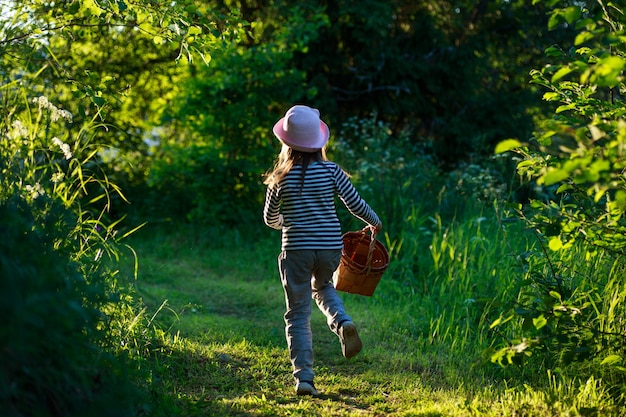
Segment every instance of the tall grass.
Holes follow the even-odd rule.
[[[102,263],[104,259],[118,257],[118,222],[107,218],[111,195],[121,193],[97,167],[97,146],[91,140],[98,127],[91,119],[74,128],[72,115],[42,96],[30,97],[26,86],[15,82],[0,87],[2,102],[0,106],[0,280],[2,298],[0,313],[5,323],[0,332],[0,346],[3,356],[3,365],[0,374],[0,407],[7,416],[39,415],[43,416],[134,415],[142,408],[143,394],[133,382],[137,365],[128,347],[140,340],[141,330],[131,324],[137,317],[133,295],[128,284],[118,281],[117,271]]]
[[[428,357],[432,354],[446,371],[450,382],[459,385],[468,384],[474,378],[482,377],[503,388],[511,389],[519,395],[530,395],[534,404],[567,403],[574,414],[609,413],[624,406],[623,373],[624,297],[623,262],[607,253],[589,254],[589,248],[580,246],[569,251],[554,252],[543,250],[541,238],[527,229],[520,219],[503,216],[502,210],[477,205],[475,210],[467,210],[462,217],[443,219],[439,214],[415,216],[417,210],[414,206],[401,231],[386,232],[386,243],[391,255],[390,266],[374,300],[363,301],[387,309],[391,316],[382,320],[385,328],[377,336],[383,341],[390,329],[404,337],[393,340],[394,352],[400,353],[412,347]],[[518,352],[525,343],[532,345],[535,340],[544,349],[526,350],[522,360],[500,361],[496,351]],[[547,326],[538,330],[534,325],[542,314],[546,316]],[[548,302],[557,288],[561,286],[559,302]],[[549,409],[535,412],[539,415],[561,414]],[[493,326],[502,317],[507,323]],[[399,236],[394,240],[389,239],[392,232]]]
[[[239,233],[211,236],[207,231],[190,228],[141,230],[131,242],[139,255],[139,274],[137,284],[149,311],[158,312],[153,324],[161,329],[163,337],[150,348],[155,379],[150,387],[163,395],[170,395],[172,411],[183,409],[185,415],[235,415],[239,413],[270,415],[434,415],[467,416],[531,415],[536,416],[575,415],[620,415],[619,402],[604,379],[577,366],[566,371],[537,353],[527,363],[503,367],[491,361],[491,354],[505,337],[514,339],[524,324],[513,317],[505,328],[490,329],[491,323],[515,305],[524,285],[524,268],[535,268],[519,259],[522,253],[537,251],[533,233],[525,233],[520,222],[502,221],[486,206],[461,220],[419,214],[399,236],[404,242],[391,251],[391,263],[373,297],[342,294],[346,308],[358,325],[366,348],[351,362],[342,361],[337,339],[328,332],[323,316],[313,314],[317,383],[325,394],[319,401],[294,399],[282,320],[284,302],[276,265],[279,241],[277,231],[260,232],[255,239],[242,238]],[[602,262],[587,265],[587,271],[597,270]],[[391,246],[391,230],[387,230],[385,243]]]
[[[623,402],[624,360],[624,299],[623,262],[610,254],[589,246],[580,245],[567,251],[547,250],[544,237],[526,228],[524,219],[508,209],[506,178],[498,175],[494,166],[503,167],[498,158],[477,164],[459,166],[464,170],[442,175],[431,160],[416,151],[411,161],[395,147],[399,142],[406,147],[404,132],[391,139],[388,127],[371,120],[351,121],[362,128],[355,130],[376,140],[381,146],[370,146],[367,138],[357,141],[340,136],[338,149],[359,162],[353,179],[368,202],[382,213],[385,230],[384,241],[390,253],[391,263],[377,298],[383,304],[401,304],[405,318],[389,324],[431,346],[443,344],[460,362],[467,353],[481,363],[511,364],[510,368],[491,368],[490,373],[508,378],[514,375],[554,391],[560,377],[562,383],[580,387],[580,395],[588,391],[590,384],[603,393],[613,393],[612,401]]]
[[[139,254],[138,269],[129,266],[146,306],[145,314],[157,335],[144,350],[154,378],[147,383],[159,396],[159,403],[171,413],[182,409],[186,415],[229,415],[240,413],[283,415],[424,414],[445,415],[619,415],[621,377],[619,348],[609,336],[623,334],[623,264],[606,253],[587,254],[589,248],[579,247],[563,253],[545,250],[541,237],[526,229],[522,220],[506,211],[501,184],[487,184],[478,190],[475,177],[468,178],[458,173],[443,177],[433,161],[418,153],[414,160],[401,159],[382,137],[377,151],[359,155],[352,179],[367,201],[381,214],[385,227],[381,239],[390,253],[391,263],[372,298],[343,294],[347,309],[358,324],[367,349],[351,366],[337,360],[337,344],[320,317],[313,318],[320,386],[328,393],[327,402],[294,402],[283,332],[283,297],[276,270],[279,235],[259,224],[259,229],[227,232],[192,226],[152,227],[134,237],[133,246]],[[599,328],[609,343],[594,361],[567,361],[558,337],[585,336],[588,329]],[[569,313],[581,310],[583,319],[561,333],[545,333],[565,322],[555,314],[564,309]],[[363,227],[346,213],[341,213],[345,231]],[[369,119],[365,132],[371,134],[381,127]],[[341,146],[355,146],[340,138],[335,152],[347,152]],[[484,181],[498,181],[493,175],[478,175]],[[544,350],[525,348],[542,341]],[[543,319],[552,326],[537,327]],[[559,290],[560,299],[554,299],[553,289]],[[361,404],[351,411],[341,407]],[[350,170],[350,159],[342,164]],[[477,165],[470,172],[477,176]]]

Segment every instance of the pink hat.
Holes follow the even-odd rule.
[[[305,152],[314,152],[320,150],[327,143],[329,136],[329,128],[319,117],[319,110],[302,105],[295,105],[288,110],[283,118],[282,118],[273,126],[273,132],[280,141],[295,150]]]

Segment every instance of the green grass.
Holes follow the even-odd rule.
[[[518,368],[503,369],[485,360],[483,353],[494,337],[488,331],[491,296],[495,295],[493,286],[512,273],[515,263],[504,244],[486,245],[486,239],[500,239],[496,222],[470,221],[448,231],[436,222],[419,238],[430,240],[430,249],[405,239],[404,248],[392,253],[392,263],[373,297],[342,294],[347,310],[358,325],[365,349],[352,360],[343,359],[338,338],[327,329],[323,315],[314,309],[312,320],[317,388],[323,393],[319,398],[295,397],[284,333],[284,297],[276,266],[279,236],[265,229],[252,239],[233,233],[221,234],[219,240],[210,241],[201,231],[149,229],[138,231],[129,242],[138,255],[139,263],[136,285],[157,332],[147,349],[151,377],[145,383],[155,397],[154,414],[189,416],[565,416],[588,415],[586,408],[607,416],[615,412],[599,381],[562,380],[548,372],[534,373]],[[130,255],[122,264],[122,276],[134,277]],[[433,276],[434,261],[425,256],[437,250],[444,253]],[[419,270],[422,275],[409,276],[409,270]]]

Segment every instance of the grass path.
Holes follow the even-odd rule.
[[[493,367],[482,363],[469,346],[456,345],[449,337],[443,344],[426,333],[434,313],[420,310],[419,303],[407,303],[397,298],[389,283],[381,286],[372,298],[343,294],[347,310],[359,327],[365,349],[356,357],[348,361],[342,357],[339,341],[328,329],[322,314],[314,309],[313,323],[316,383],[322,394],[319,398],[295,397],[283,326],[284,298],[276,270],[277,238],[252,245],[235,236],[228,236],[220,245],[209,244],[180,233],[170,234],[144,231],[130,241],[139,256],[138,288],[150,314],[156,314],[154,322],[162,331],[162,340],[151,347],[153,362],[151,389],[163,397],[161,406],[179,410],[181,416],[530,416],[566,415],[558,402],[549,406],[541,390],[525,389],[507,389],[504,380],[496,379]],[[130,258],[123,264],[122,273],[131,275]]]

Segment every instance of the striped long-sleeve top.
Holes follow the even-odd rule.
[[[282,250],[321,249],[341,249],[343,245],[341,229],[335,206],[335,194],[354,216],[371,225],[378,225],[380,221],[378,216],[360,196],[343,170],[335,162],[313,162],[307,168],[304,182],[301,189],[301,176],[302,166],[295,165],[276,187],[267,189],[263,215],[265,224],[274,229],[282,230]]]

